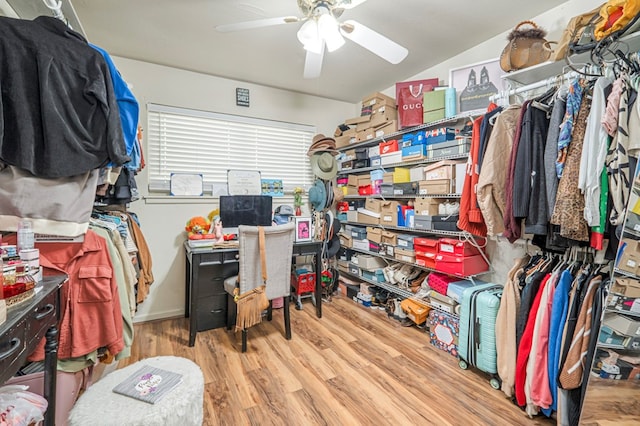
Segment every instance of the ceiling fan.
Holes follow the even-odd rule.
[[[297,37],[307,51],[305,61],[304,78],[316,78],[320,76],[325,48],[330,52],[337,50],[345,43],[345,38],[349,39],[389,62],[393,64],[399,64],[409,54],[407,49],[375,31],[354,20],[338,21],[345,10],[354,8],[367,0],[297,0],[298,6],[302,13],[303,17],[288,16],[284,17],[262,19],[217,26],[216,30],[220,32],[229,32],[285,24],[303,22],[297,33]]]

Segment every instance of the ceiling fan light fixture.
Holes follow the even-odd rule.
[[[300,42],[304,45],[316,42],[319,38],[318,23],[313,19],[309,19],[301,26],[297,33],[297,37]]]
[[[335,17],[328,13],[326,13],[319,16],[317,25],[318,27],[318,32],[321,38],[325,41],[328,51],[332,52],[340,48],[346,42],[340,33],[339,24]]]

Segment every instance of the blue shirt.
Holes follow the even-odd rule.
[[[127,153],[132,160],[124,165],[126,167],[137,170],[140,165],[140,153],[137,138],[137,132],[139,113],[139,105],[133,94],[120,74],[108,53],[100,47],[89,43],[92,48],[102,54],[109,69],[117,104],[118,106],[123,135],[125,142]]]
[[[549,383],[552,396],[552,403],[549,409],[542,410],[545,415],[550,416],[552,411],[556,411],[557,404],[557,381],[564,326],[566,321],[569,303],[569,293],[573,279],[573,277],[568,270],[564,270],[561,275],[557,285],[552,303],[552,308],[549,329],[548,364],[548,369]]]

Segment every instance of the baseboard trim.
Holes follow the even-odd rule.
[[[134,316],[133,321],[134,324],[152,321],[166,319],[171,319],[180,317],[184,317],[184,309],[173,309],[168,311],[157,312],[146,314],[138,314]]]

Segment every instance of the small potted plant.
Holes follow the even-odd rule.
[[[302,214],[301,207],[304,203],[303,204],[302,198],[304,194],[304,189],[300,187],[297,187],[293,190],[294,198],[295,216],[301,216]]]

